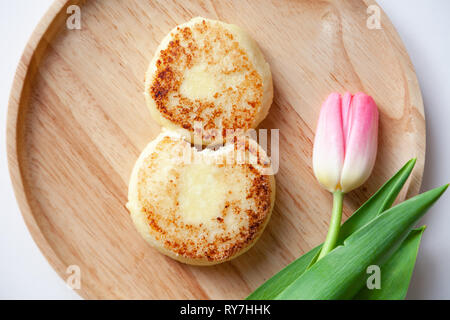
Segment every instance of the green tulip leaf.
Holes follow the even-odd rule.
[[[320,299],[351,299],[364,287],[367,276],[366,269],[372,265],[382,265],[395,251],[408,234],[410,229],[426,212],[443,193],[449,185],[444,185],[409,199],[386,211],[358,230],[345,239],[343,245],[337,247],[307,270],[274,298],[277,299]]]
[[[381,266],[380,271],[381,285],[379,289],[374,288],[370,290],[366,286],[352,299],[361,300],[403,300],[406,296],[414,268],[417,255],[422,235],[426,227],[424,226],[420,228],[411,230],[408,236],[403,242],[397,251]]]
[[[349,235],[358,230],[392,205],[398,195],[413,169],[416,161],[415,159],[411,159],[366,202],[342,225],[338,240],[338,245],[342,243]],[[268,280],[247,297],[247,299],[256,300],[273,299],[295,280],[309,267],[314,263],[320,252],[321,244],[291,263]]]

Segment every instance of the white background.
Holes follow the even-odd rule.
[[[54,272],[33,241],[26,227],[16,204],[7,168],[5,129],[8,98],[13,76],[22,52],[28,39],[39,20],[45,12],[53,0],[0,0],[0,42],[1,46],[0,73],[0,237],[0,298],[17,299],[81,299],[78,295],[66,286],[64,281]],[[381,0],[377,1],[390,18],[400,35],[414,64],[423,94],[427,124],[427,155],[422,190],[426,190],[450,182],[450,18],[450,0]],[[421,222],[429,225],[424,236],[408,296],[411,299],[450,299],[450,192],[449,190]]]

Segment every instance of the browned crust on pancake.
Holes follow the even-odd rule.
[[[251,207],[243,212],[239,201],[226,201],[220,216],[213,219],[217,227],[223,231],[216,234],[212,241],[208,239],[209,232],[207,227],[202,224],[197,225],[184,223],[176,214],[179,205],[177,200],[180,192],[177,187],[179,176],[176,172],[170,172],[166,189],[167,194],[171,201],[170,212],[158,212],[158,195],[148,191],[146,187],[146,181],[152,177],[153,171],[157,169],[158,158],[156,153],[166,148],[173,148],[174,141],[166,136],[157,146],[154,152],[148,156],[138,174],[138,198],[142,206],[142,210],[146,215],[151,235],[168,250],[185,258],[200,260],[205,259],[210,262],[219,262],[227,260],[239,253],[256,239],[262,230],[270,214],[271,208],[271,193],[275,191],[271,189],[271,176],[263,175],[251,164],[223,164],[219,166],[230,168],[230,173],[234,170],[242,170],[251,181],[246,192],[245,201],[253,201]],[[243,224],[237,232],[228,232],[224,220],[228,214],[240,215],[240,221],[247,218],[247,223]],[[252,152],[246,144],[246,150]],[[189,237],[185,237],[187,233]]]
[[[203,20],[190,27],[177,28],[175,32],[171,34],[172,38],[167,48],[161,51],[156,63],[156,71],[148,92],[155,102],[157,109],[163,117],[180,127],[193,132],[195,121],[201,122],[205,130],[218,130],[215,135],[221,135],[225,138],[225,129],[250,129],[261,106],[263,91],[262,79],[239,44],[231,33],[221,26],[207,21]],[[224,56],[231,60],[221,70],[222,75],[232,75],[236,73],[245,73],[244,80],[233,87],[224,87],[214,94],[215,101],[199,100],[192,100],[182,95],[179,90],[183,80],[183,72],[193,67],[197,61],[207,61],[208,65],[215,65],[222,62]],[[198,43],[192,33],[198,33],[205,37],[205,41]],[[232,112],[224,114],[225,106],[229,107]],[[221,104],[216,102],[219,97]]]

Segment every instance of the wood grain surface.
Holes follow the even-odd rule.
[[[18,202],[30,232],[43,253],[61,277],[67,279],[66,269],[70,264],[81,267],[81,289],[76,291],[84,298],[241,299],[287,264],[322,241],[326,234],[331,208],[331,195],[319,187],[312,172],[311,157],[314,131],[321,103],[331,91],[362,91],[374,97],[381,111],[378,158],[372,176],[366,184],[346,197],[343,211],[346,218],[411,157],[418,157],[418,163],[401,198],[416,194],[420,187],[425,155],[425,119],[420,89],[407,52],[387,16],[381,12],[381,29],[367,29],[367,8],[374,1],[320,1],[258,0],[212,1],[93,0],[89,1],[56,1],[42,20],[28,43],[18,68],[9,103],[7,135],[9,166]],[[128,180],[133,165],[141,150],[161,129],[151,119],[142,94],[144,74],[159,42],[171,28],[198,15],[236,24],[244,28],[256,39],[272,69],[275,93],[274,102],[267,118],[259,127],[280,129],[280,166],[277,176],[277,197],[274,212],[265,233],[250,251],[231,262],[212,267],[196,267],[181,264],[160,254],[148,246],[135,230],[125,206]],[[70,30],[66,28],[67,6],[77,3],[81,8],[81,30]]]

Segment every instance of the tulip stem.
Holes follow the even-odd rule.
[[[328,233],[325,241],[323,245],[317,261],[322,258],[332,250],[333,250],[336,244],[338,237],[341,224],[342,215],[343,199],[344,193],[340,191],[334,191],[333,194],[333,204],[332,215],[331,219]]]

